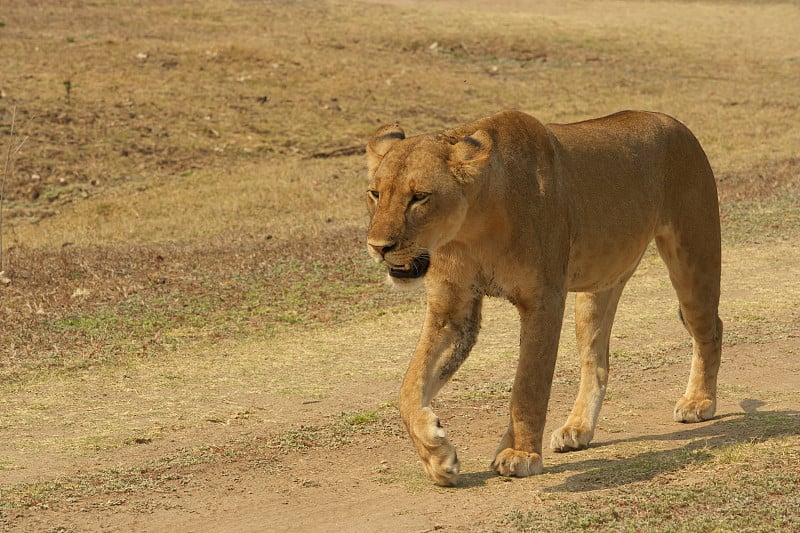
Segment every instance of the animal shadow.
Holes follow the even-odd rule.
[[[800,411],[788,411],[757,412],[763,403],[752,401],[746,407],[748,412],[722,415],[706,423],[698,425],[681,425],[680,430],[665,434],[607,441],[598,443],[597,447],[633,442],[689,440],[685,445],[667,450],[647,451],[631,457],[616,459],[592,459],[559,465],[545,470],[551,473],[576,471],[561,484],[543,489],[547,492],[581,492],[614,487],[652,479],[657,476],[679,470],[691,464],[701,464],[712,459],[714,450],[737,444],[766,441],[775,438],[800,434]]]
[[[660,475],[679,470],[691,464],[701,464],[712,459],[714,450],[738,444],[764,441],[785,436],[800,435],[800,411],[757,411],[764,403],[757,400],[744,400],[741,407],[746,412],[721,415],[706,423],[695,425],[680,425],[678,431],[657,435],[643,436],[599,442],[589,446],[593,449],[616,444],[674,441],[690,441],[682,446],[665,450],[646,451],[631,457],[619,458],[597,458],[582,460],[545,468],[545,473],[575,472],[562,483],[541,489],[546,492],[582,492],[615,487],[652,479]],[[486,485],[489,480],[498,476],[495,472],[488,470],[462,474],[458,488],[471,488]]]

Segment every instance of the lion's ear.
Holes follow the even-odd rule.
[[[374,174],[378,167],[383,157],[395,143],[405,139],[405,134],[403,129],[396,122],[395,124],[381,126],[373,135],[369,141],[366,148],[368,170],[371,177]]]
[[[485,130],[479,130],[464,138],[453,146],[450,161],[450,168],[456,178],[463,182],[468,182],[475,178],[484,168],[488,162],[491,154],[493,142],[490,135]]]

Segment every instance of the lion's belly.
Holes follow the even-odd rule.
[[[660,220],[663,206],[663,183],[660,176],[651,174],[640,175],[638,165],[621,163],[617,169],[606,168],[602,173],[613,178],[606,178],[600,183],[585,176],[572,175],[570,182],[570,220],[571,234],[567,283],[569,291],[592,292],[606,289],[626,280],[637,266],[647,246],[653,239]]]
[[[574,243],[571,249],[567,277],[568,290],[572,292],[595,292],[607,289],[627,280],[636,268],[653,236],[651,228],[642,228],[642,231],[622,237],[599,233]]]

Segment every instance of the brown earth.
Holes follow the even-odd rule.
[[[347,531],[497,530],[515,510],[530,509],[644,484],[687,484],[695,475],[692,455],[794,435],[795,451],[800,420],[800,344],[798,340],[798,239],[754,247],[726,253],[723,310],[727,335],[721,377],[718,415],[711,421],[692,426],[671,421],[671,405],[681,395],[688,369],[688,340],[675,316],[673,297],[660,261],[651,253],[630,284],[620,309],[612,346],[612,377],[598,432],[589,450],[561,455],[546,452],[546,474],[520,481],[495,477],[487,468],[506,421],[508,394],[513,373],[516,327],[513,308],[498,301],[488,307],[479,345],[463,370],[437,401],[437,408],[464,462],[462,485],[450,490],[429,484],[399,423],[392,403],[421,318],[421,308],[395,312],[379,318],[315,330],[300,337],[288,333],[266,341],[232,343],[165,361],[147,361],[101,376],[58,379],[5,396],[4,412],[39,411],[41,416],[27,419],[23,428],[5,420],[2,440],[24,438],[31,443],[9,456],[14,468],[3,473],[5,484],[41,479],[64,480],[55,501],[44,492],[41,501],[6,512],[6,525],[12,530],[206,531],[329,530],[333,525]],[[576,390],[577,371],[571,320],[568,315],[551,404],[549,430],[565,418]],[[121,447],[99,442],[97,452],[64,452],[63,441],[104,432],[104,426],[114,427],[115,437],[129,443]],[[771,271],[771,285],[763,287],[759,275]],[[39,396],[58,405],[36,404]],[[641,461],[654,463],[641,473]]]
[[[214,391],[214,405],[199,406],[211,413],[191,427],[162,428],[159,435],[123,450],[115,449],[78,458],[30,452],[19,458],[18,469],[4,473],[19,481],[62,474],[73,479],[95,471],[138,469],[131,477],[139,479],[153,468],[154,486],[144,490],[103,491],[97,496],[66,497],[53,507],[10,511],[11,530],[207,531],[328,530],[333,526],[348,531],[490,530],[502,526],[502,518],[517,509],[536,509],[550,495],[566,498],[642,483],[692,483],[691,462],[676,454],[771,439],[796,432],[800,426],[800,348],[797,338],[797,276],[777,278],[775,291],[794,292],[794,310],[780,322],[762,325],[757,342],[729,342],[725,347],[718,414],[714,420],[692,426],[671,422],[671,405],[681,393],[687,371],[686,337],[672,316],[669,290],[644,287],[665,273],[655,266],[633,280],[622,306],[614,340],[615,352],[609,398],[603,407],[602,423],[590,450],[563,455],[547,453],[545,475],[514,481],[495,477],[487,467],[505,423],[515,341],[513,310],[499,304],[489,306],[482,336],[469,364],[436,403],[465,464],[461,487],[443,490],[429,485],[391,406],[380,409],[377,421],[331,431],[341,413],[356,413],[392,403],[420,312],[394,314],[377,321],[317,332],[302,339],[282,339],[271,343],[239,346],[227,356],[202,354],[212,367],[221,358],[266,358],[268,375],[270,355],[288,348],[309,357],[286,365],[288,374],[305,376],[296,393],[282,394],[250,377],[236,379],[237,371],[213,372],[202,381],[202,388]],[[566,417],[576,386],[575,354],[562,354],[551,404],[549,430]],[[159,386],[136,390],[138,409],[144,412],[181,401],[187,385],[177,388]],[[609,468],[634,469],[645,455],[659,465],[641,476],[623,474],[617,483],[598,471]],[[796,240],[781,247],[763,263],[786,267],[799,260]],[[70,438],[70,430],[52,421],[25,438]],[[132,392],[104,391],[98,401],[119,406]],[[625,355],[648,345],[677,347],[641,358]],[[355,352],[380,354],[367,370],[353,364]],[[401,341],[387,347],[379,335],[390,328]],[[153,461],[177,454],[188,464],[164,465]],[[728,282],[729,299],[752,288]],[[734,337],[745,325],[728,317],[729,336]],[[155,417],[164,425],[177,424],[184,415],[165,422],[163,408]],[[728,258],[728,278],[750,275],[731,266]],[[94,403],[101,419],[115,411]],[[630,312],[650,308],[655,298],[659,312]],[[33,409],[34,391],[22,395]],[[731,306],[723,304],[724,316],[731,316]],[[334,346],[332,353],[319,350],[322,345]],[[70,419],[74,413],[62,411],[59,416]],[[87,393],[76,393],[84,406]],[[770,414],[771,425],[759,419]],[[79,405],[75,416],[87,414]]]

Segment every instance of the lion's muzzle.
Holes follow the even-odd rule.
[[[407,279],[412,279],[419,278],[425,275],[430,265],[430,257],[427,253],[423,253],[410,261],[410,262],[400,267],[389,267],[388,270],[389,275],[394,278]]]

